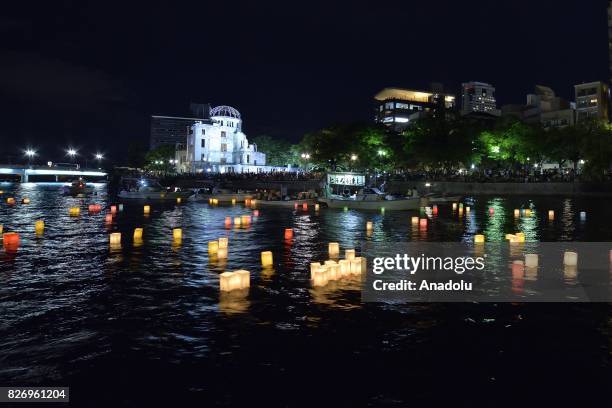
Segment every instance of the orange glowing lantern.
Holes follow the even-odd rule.
[[[69,215],[73,217],[78,217],[80,214],[80,208],[78,207],[73,207],[69,209]]]
[[[427,224],[428,222],[426,218],[423,218],[419,220],[419,224],[420,228],[427,228]]]
[[[110,208],[110,213],[112,214],[116,214],[117,211],[117,207],[114,205],[113,204]]]
[[[108,224],[112,223],[113,219],[112,214],[106,214],[105,218],[105,222]]]
[[[293,230],[290,228],[286,228],[284,232],[284,236],[285,240],[291,240],[293,237]]]
[[[12,205],[16,204],[15,203],[15,199],[12,197],[10,197],[6,199],[7,204]]]
[[[294,209],[297,210],[298,208],[298,203],[296,203],[298,202],[294,203]]]
[[[308,209],[308,205],[307,203],[303,203],[302,205],[302,209],[305,211],[309,210]]]
[[[30,203],[30,199],[26,197],[22,199],[22,204],[28,204]]]
[[[224,223],[225,227],[230,227],[232,223],[232,220],[230,216],[226,216],[225,218],[225,222]]]
[[[20,238],[18,233],[13,232],[3,233],[3,246],[6,251],[15,251],[19,246],[20,242]]]
[[[438,213],[438,207],[437,205],[433,205],[432,212],[435,215],[439,214]]]
[[[260,213],[259,214],[259,210],[255,209],[253,212],[253,216],[255,217],[259,217]]]

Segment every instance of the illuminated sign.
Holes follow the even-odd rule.
[[[329,173],[327,176],[327,183],[330,184],[340,185],[355,186],[365,186],[365,175],[354,174],[348,173]]]

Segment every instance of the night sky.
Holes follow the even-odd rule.
[[[79,148],[84,155],[99,150],[120,159],[127,143],[148,143],[150,114],[187,115],[189,101],[235,106],[242,114],[247,137],[265,134],[297,141],[304,133],[337,122],[372,119],[374,93],[386,86],[425,88],[431,82],[441,82],[458,95],[461,82],[475,79],[495,84],[499,103],[522,103],[535,84],[549,85],[560,95],[571,99],[575,83],[609,78],[606,0],[412,1],[313,2],[218,1],[146,3],[97,1],[19,2],[10,6],[3,4],[0,16],[0,104],[2,121],[0,127],[0,161],[17,160],[27,144],[37,148],[40,160],[60,160],[68,143]]]

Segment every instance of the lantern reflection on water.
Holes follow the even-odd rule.
[[[538,255],[536,254],[525,254],[525,266],[529,268],[533,268],[538,266]]]
[[[113,219],[112,214],[106,214],[105,217],[105,222],[108,224],[112,223]]]
[[[111,214],[115,214],[117,211],[117,207],[114,205],[113,204],[110,208],[110,212]]]

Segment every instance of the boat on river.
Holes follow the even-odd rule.
[[[186,199],[190,197],[193,193],[191,190],[181,190],[177,188],[166,188],[160,185],[156,180],[140,178],[123,178],[121,181],[121,188],[118,194],[118,198],[124,200],[176,200],[177,198]]]
[[[303,204],[307,204],[309,206],[313,206],[317,203],[317,199],[290,199],[288,200],[255,200],[255,206],[258,207],[286,208],[295,208],[296,204],[299,207],[303,206]]]
[[[87,186],[86,182],[80,179],[74,181],[69,185],[62,186],[62,192],[64,196],[83,197],[91,194],[94,192],[94,188],[90,186]]]
[[[318,199],[319,202],[324,204],[331,208],[344,208],[361,210],[392,211],[415,210],[427,204],[427,200],[422,197],[420,197],[416,189],[410,190],[410,196],[400,197],[387,194],[382,191],[378,188],[370,187],[366,187],[366,176],[362,174],[349,172],[351,173],[328,173],[324,197]]]
[[[221,203],[228,203],[234,200],[237,202],[244,202],[249,199],[253,198],[254,195],[252,193],[240,191],[235,192],[229,189],[217,188],[213,188],[211,189],[200,189],[196,191],[194,195],[190,197],[190,200],[199,201],[208,201],[211,199],[217,199]]]

